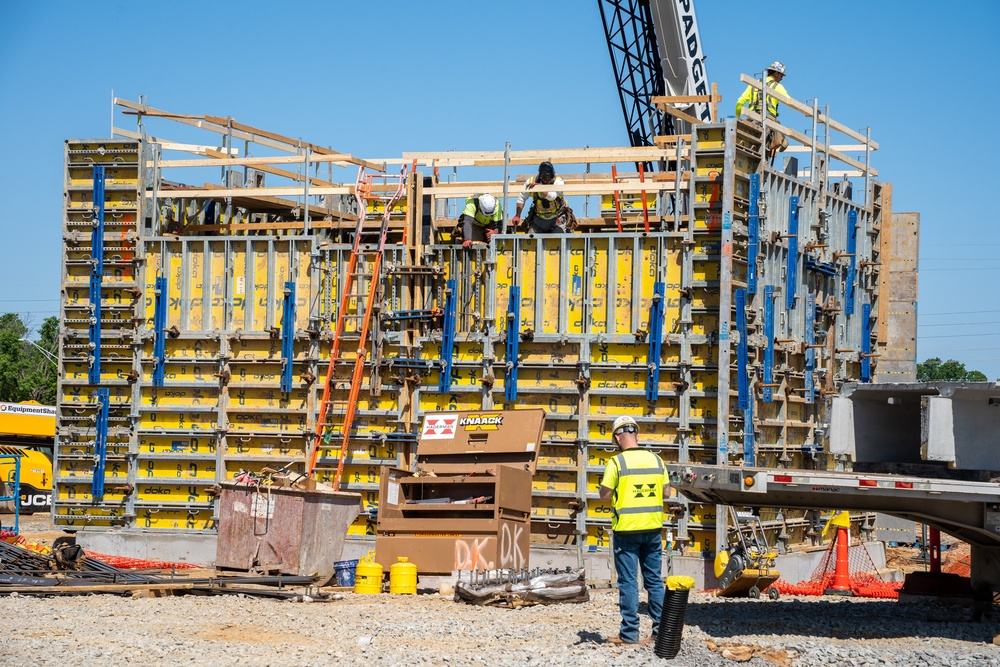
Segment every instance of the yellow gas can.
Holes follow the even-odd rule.
[[[375,552],[371,551],[363,558],[359,560],[356,570],[354,593],[359,594],[378,594],[382,592],[382,586],[383,570],[382,566],[374,561]]]
[[[408,558],[404,557],[398,557],[398,562],[390,566],[390,594],[416,594],[417,582],[417,567],[412,563],[408,562]]]

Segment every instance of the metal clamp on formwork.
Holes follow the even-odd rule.
[[[857,252],[857,210],[850,210],[848,213],[848,234],[846,252],[849,262],[845,284],[845,315],[853,315],[855,311],[855,294],[857,270],[856,256]]]
[[[786,308],[790,310],[794,308],[796,295],[796,288],[799,256],[798,247],[799,212],[799,196],[791,196],[790,201],[789,222],[787,235],[788,241],[786,281]]]
[[[107,456],[108,423],[109,416],[110,394],[109,388],[101,388],[97,390],[98,410],[96,418],[96,432],[94,462],[94,467],[92,479],[92,499],[97,500],[103,499],[105,488],[105,472]]]
[[[871,381],[871,341],[871,305],[867,303],[862,305],[862,335],[861,346],[862,350],[861,357],[861,381],[867,383]]]
[[[738,407],[743,413],[743,427],[744,463],[751,466],[755,464],[755,455],[753,421],[753,402],[750,397],[749,390],[749,379],[747,371],[749,362],[748,353],[747,294],[747,290],[739,287],[735,292],[736,319],[739,338],[737,350]]]
[[[452,370],[455,336],[455,326],[457,303],[457,280],[451,279],[446,282],[445,305],[442,328],[442,365],[439,386],[440,393],[449,393],[452,382]]]
[[[662,345],[665,303],[665,282],[655,282],[654,287],[654,292],[650,314],[649,333],[649,348],[647,362],[648,369],[646,385],[646,398],[649,402],[658,400],[661,365],[661,349]]]
[[[764,325],[766,340],[766,345],[764,355],[763,380],[763,402],[772,402],[773,394],[773,387],[774,347],[775,343],[774,336],[774,297],[775,287],[767,284],[764,291],[765,295],[764,304]]]
[[[93,227],[91,239],[91,269],[89,289],[90,308],[89,345],[91,352],[88,378],[89,384],[100,384],[101,366],[102,284],[104,265],[105,192],[105,168],[101,166],[93,166]]]
[[[804,398],[806,403],[811,404],[815,402],[815,388],[814,373],[816,366],[815,331],[816,307],[816,295],[809,293],[806,299],[805,340],[804,385]]]
[[[510,296],[508,304],[506,342],[505,401],[516,401],[517,395],[518,360],[520,336],[520,285],[512,285],[510,289]]]
[[[281,336],[282,340],[281,345],[282,363],[280,389],[282,393],[292,392],[293,384],[294,333],[295,321],[295,283],[290,281],[285,283],[283,302]]]
[[[166,329],[167,281],[166,277],[157,277],[155,283],[154,316],[154,366],[152,376],[153,386],[160,387],[164,385],[165,371],[165,339],[167,334]]]
[[[750,191],[748,221],[747,225],[748,233],[747,278],[747,293],[754,296],[757,292],[757,260],[759,252],[759,208],[760,186],[760,174],[750,174]]]

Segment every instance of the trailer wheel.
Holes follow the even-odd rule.
[[[759,599],[761,596],[761,590],[756,586],[752,586],[748,592],[748,596],[753,599]]]
[[[773,601],[777,601],[780,597],[780,591],[774,586],[770,586],[767,590],[768,598]]]

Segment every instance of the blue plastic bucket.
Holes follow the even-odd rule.
[[[359,560],[349,560],[345,561],[339,561],[334,563],[334,576],[337,586],[346,587],[353,587],[355,583],[356,570]]]

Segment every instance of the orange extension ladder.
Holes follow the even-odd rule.
[[[360,167],[355,188],[355,196],[358,206],[358,220],[346,273],[337,307],[337,317],[331,348],[330,359],[316,426],[316,434],[306,472],[310,478],[314,475],[321,447],[330,443],[335,436],[334,425],[330,423],[332,403],[331,396],[338,362],[349,360],[340,358],[340,346],[344,335],[345,321],[353,317],[360,320],[358,346],[349,387],[349,394],[340,428],[342,441],[338,456],[338,462],[333,484],[334,490],[339,490],[348,445],[359,398],[362,376],[367,355],[366,345],[375,302],[381,281],[382,263],[392,210],[404,194],[406,185],[406,170],[405,165],[398,176],[366,175],[364,167]],[[367,200],[374,197],[373,178],[398,179],[396,190],[385,200],[377,247],[374,251],[362,251],[361,241],[367,209]],[[363,315],[350,316],[346,314],[350,300],[357,271],[359,257],[367,252],[373,254],[372,266]]]

